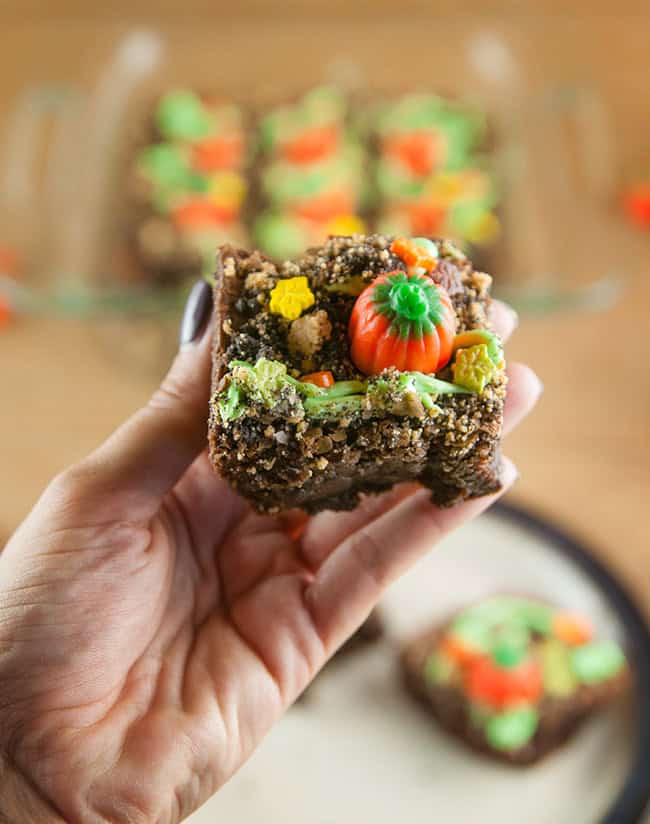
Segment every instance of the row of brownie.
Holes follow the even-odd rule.
[[[241,106],[186,90],[169,91],[155,102],[145,140],[138,146],[129,176],[129,201],[125,231],[136,277],[147,282],[174,285],[212,270],[214,248],[225,242],[245,247],[250,241],[275,259],[293,257],[331,234],[352,234],[370,227],[397,234],[444,235],[466,244],[489,242],[498,228],[494,212],[495,188],[486,163],[478,154],[484,138],[484,120],[475,110],[430,94],[409,94],[397,100],[371,102],[360,106],[336,89],[320,87],[292,102],[255,115]]]

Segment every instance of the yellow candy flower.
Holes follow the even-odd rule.
[[[459,349],[456,354],[456,358],[452,368],[454,383],[476,393],[480,394],[484,389],[494,378],[498,371],[498,368],[489,357],[487,344],[481,344],[465,348]]]
[[[326,233],[329,235],[342,235],[344,236],[356,234],[363,234],[366,230],[366,226],[363,220],[359,217],[353,214],[341,214],[332,218],[326,225]]]
[[[247,184],[242,175],[232,171],[227,170],[225,171],[216,172],[211,176],[210,185],[209,196],[212,202],[216,205],[235,210],[239,209],[246,195],[247,189]]]
[[[303,311],[313,305],[315,301],[314,295],[309,288],[306,277],[300,276],[279,281],[270,294],[270,312],[281,315],[288,320],[294,320],[301,316]]]

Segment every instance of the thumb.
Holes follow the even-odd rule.
[[[202,280],[195,284],[187,300],[181,327],[181,347],[168,373],[147,404],[122,425],[94,452],[71,472],[82,474],[84,491],[94,495],[106,497],[107,504],[125,506],[131,518],[146,518],[155,512],[164,494],[170,490],[206,445],[208,408],[210,389],[212,291],[208,283]]]

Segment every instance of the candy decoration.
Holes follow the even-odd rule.
[[[491,717],[487,720],[485,728],[485,735],[491,746],[498,750],[507,751],[514,751],[525,745],[533,738],[539,723],[539,714],[535,708],[528,706],[521,706]]]
[[[557,697],[567,697],[573,694],[577,687],[577,679],[572,669],[569,651],[561,641],[553,638],[547,638],[539,645],[539,654],[542,670],[542,677],[544,689],[548,694]]]
[[[489,330],[485,329],[475,329],[459,334],[455,336],[452,346],[452,354],[456,353],[459,349],[466,348],[483,344],[487,345],[487,353],[490,359],[498,369],[503,369],[505,364],[502,346],[500,341],[497,335]]]
[[[426,659],[424,673],[425,679],[434,686],[448,683],[452,678],[456,672],[456,668],[454,660],[439,652],[435,652]]]
[[[467,669],[465,676],[465,689],[471,699],[496,708],[501,708],[519,702],[536,702],[542,695],[542,683],[541,672],[538,662],[533,659],[523,660],[513,666],[506,668],[499,666],[492,657],[486,656],[478,659]]]
[[[175,91],[167,94],[162,98],[158,107],[157,116],[158,126],[163,135],[169,139],[178,140],[199,140],[208,136],[211,128],[211,121],[200,99],[193,93],[189,91]]]
[[[368,375],[377,374],[387,368],[394,367],[402,371],[415,371],[434,374],[449,361],[456,325],[456,315],[446,290],[427,277],[415,274],[409,275],[402,271],[394,271],[380,276],[361,293],[352,310],[349,325],[352,360],[361,372]]]
[[[481,344],[464,349],[459,350],[452,368],[455,383],[479,395],[494,378],[499,371],[490,358],[487,345]]]
[[[2,295],[0,295],[0,328],[1,328],[9,324],[14,315],[13,309],[7,299]]]
[[[445,635],[440,644],[440,649],[442,653],[462,667],[467,665],[473,661],[482,654],[483,650],[479,647],[469,642],[456,634],[453,633]]]
[[[436,267],[439,255],[437,247],[432,241],[426,238],[416,238],[411,239],[403,238],[398,238],[394,240],[390,247],[391,252],[401,258],[408,267],[415,267],[431,273]]]
[[[301,316],[303,311],[313,305],[315,301],[315,297],[309,288],[307,278],[303,276],[280,280],[270,294],[270,301],[269,308],[272,313],[281,315],[288,320],[294,320]]]
[[[342,191],[334,191],[316,196],[292,207],[291,212],[301,217],[311,220],[320,222],[332,220],[341,215],[352,214],[354,205],[353,200],[349,193]]]
[[[309,383],[317,386],[321,388],[329,388],[333,386],[335,382],[331,371],[323,371],[306,374],[299,379],[304,383]]]
[[[446,148],[444,137],[434,131],[428,130],[419,130],[404,134],[397,134],[386,139],[382,148],[385,154],[398,160],[413,174],[419,176],[429,175],[441,162],[444,158]]]
[[[630,219],[643,228],[650,229],[650,181],[648,182],[640,182],[629,189],[625,194],[623,200],[623,204],[626,212]]]
[[[559,612],[553,617],[552,630],[553,634],[561,641],[570,646],[578,646],[589,642],[592,638],[594,633],[592,625],[585,619],[581,616],[567,612]]]
[[[161,143],[150,146],[143,150],[139,157],[139,166],[142,172],[155,183],[166,188],[179,189],[185,188],[191,172],[187,156],[181,148],[167,143]]]
[[[15,249],[9,246],[0,246],[0,275],[14,279],[19,279],[23,273],[23,263],[19,254]]]
[[[527,632],[521,628],[513,627],[507,634],[503,633],[496,641],[492,650],[492,658],[494,663],[501,668],[510,669],[517,667],[525,660],[528,655],[528,649],[529,637]]]
[[[176,225],[183,228],[188,227],[199,227],[218,226],[231,223],[236,217],[236,210],[220,206],[215,203],[204,200],[191,200],[173,211],[172,216]]]
[[[571,651],[571,668],[581,683],[591,685],[604,681],[616,675],[625,666],[625,657],[621,649],[614,641],[594,641],[584,645],[576,647]]]
[[[192,149],[192,158],[195,167],[201,171],[207,172],[239,168],[242,163],[244,148],[242,138],[238,135],[205,140],[195,145]]]
[[[301,165],[317,162],[337,151],[339,142],[340,130],[337,123],[328,125],[316,126],[305,130],[295,138],[285,143],[281,150],[282,157],[291,163]]]
[[[348,236],[356,234],[363,234],[366,230],[366,224],[359,216],[350,213],[346,214],[343,213],[334,217],[327,222],[325,229],[328,236]]]

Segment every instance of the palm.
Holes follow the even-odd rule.
[[[136,808],[173,820],[195,808],[240,765],[260,738],[326,660],[327,652],[307,608],[303,594],[313,575],[279,518],[253,515],[211,472],[203,455],[164,501],[150,523],[124,525],[124,516],[96,527],[92,502],[80,502],[85,521],[65,520],[38,565],[28,564],[16,587],[46,586],[52,600],[66,605],[66,622],[51,621],[31,640],[29,653],[34,687],[26,713],[32,720],[28,738],[40,753],[38,771],[47,796],[64,807],[78,803],[68,797],[73,786],[78,797],[93,796],[98,809],[133,795],[132,775],[146,773],[149,778],[141,797],[132,799]],[[60,551],[69,551],[71,535],[86,536],[88,544],[69,556],[72,567],[53,583],[50,569],[55,562],[60,573]],[[83,580],[82,586],[69,591],[73,580]],[[326,542],[320,539],[317,551],[326,551]],[[24,675],[26,655],[23,649],[20,660]],[[28,752],[18,752],[17,760],[28,759]],[[102,782],[110,768],[110,787]]]

